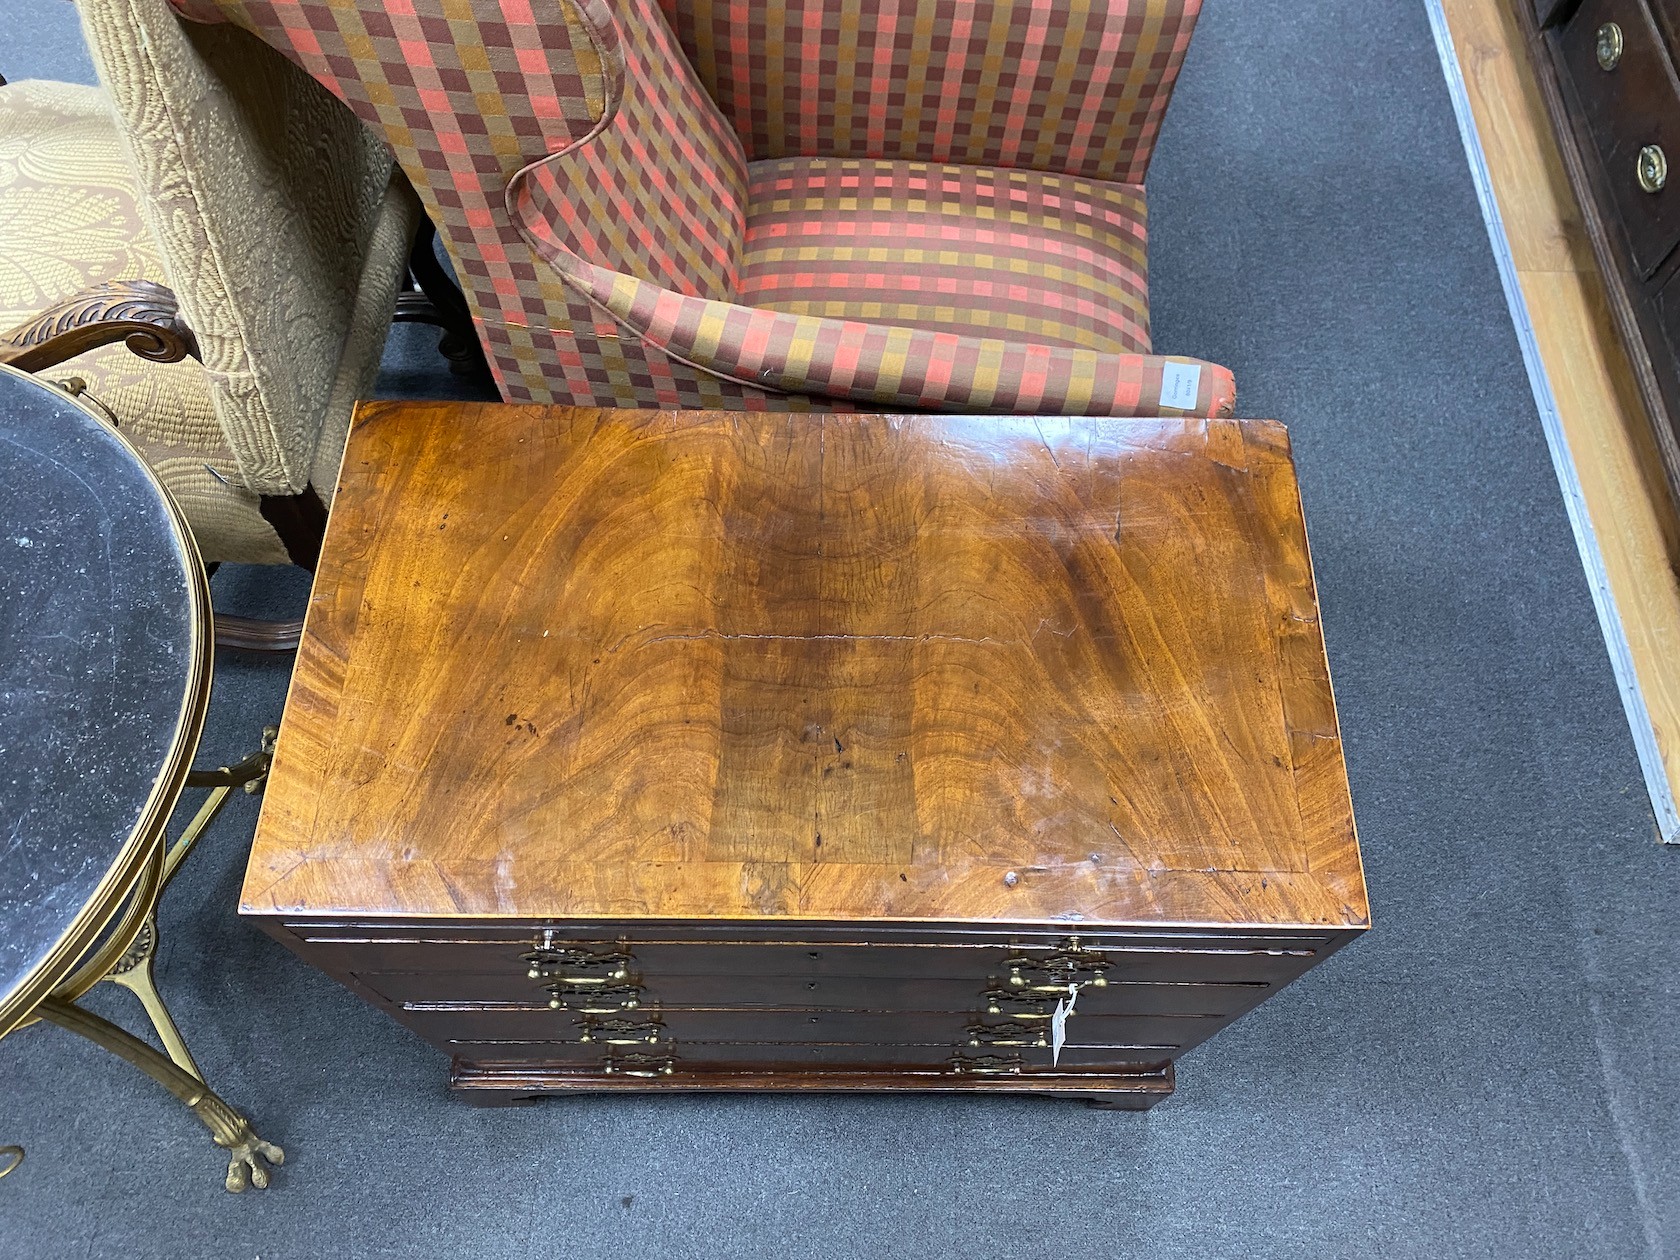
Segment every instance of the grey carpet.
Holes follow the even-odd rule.
[[[514,1111],[476,1111],[446,1097],[442,1057],[235,919],[233,909],[256,803],[241,797],[166,901],[161,977],[207,1072],[292,1157],[272,1190],[235,1199],[219,1190],[220,1159],[188,1116],[128,1069],[57,1029],[29,1029],[0,1045],[0,1140],[27,1143],[30,1160],[0,1186],[0,1255],[9,1256],[476,1256],[939,1257],[1680,1256],[1680,852],[1660,847],[1515,343],[1420,0],[1213,0],[1198,32],[1151,176],[1157,344],[1230,364],[1243,392],[1242,413],[1286,419],[1298,454],[1374,910],[1375,931],[1181,1063],[1179,1095],[1142,1118],[1038,1101],[791,1097],[574,1100]],[[63,2],[0,0],[0,74],[86,76]],[[239,755],[281,710],[285,669],[222,659],[204,761]],[[216,594],[235,611],[298,606],[297,575],[224,570]],[[404,329],[388,351],[388,386],[424,394],[440,379],[424,335]]]

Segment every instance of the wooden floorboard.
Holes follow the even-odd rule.
[[[1670,788],[1680,799],[1680,583],[1676,579],[1677,534],[1655,446],[1631,370],[1614,328],[1577,202],[1568,184],[1510,0],[1441,0],[1521,289],[1599,549]]]

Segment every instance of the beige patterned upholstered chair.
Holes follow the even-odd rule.
[[[77,0],[103,88],[42,82],[0,85],[0,330],[0,359],[36,358],[22,364],[58,380],[78,378],[143,452],[182,505],[206,561],[313,564],[352,405],[371,385],[421,212],[385,144],[307,75],[242,30],[183,26],[161,0]],[[48,367],[41,360],[43,342],[68,330],[93,343],[124,331],[123,318],[168,322],[173,299],[195,359],[150,363],[117,340]]]

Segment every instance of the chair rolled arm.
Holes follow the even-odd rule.
[[[682,295],[631,277],[553,255],[550,260],[569,264],[562,273],[619,323],[671,357],[712,374],[766,391],[831,397],[875,407],[925,411],[1047,415],[1228,417],[1234,414],[1236,389],[1229,369],[1186,357],[1112,353],[781,313]]]
[[[0,362],[30,373],[57,365],[87,351],[122,341],[134,355],[161,364],[201,357],[195,336],[180,314],[176,296],[167,286],[146,280],[113,281],[84,291],[49,308],[30,320],[0,335]]]

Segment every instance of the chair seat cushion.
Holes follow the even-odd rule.
[[[0,333],[25,323],[50,306],[109,281],[135,279],[166,280],[157,247],[144,226],[107,96],[93,87],[41,81],[23,81],[0,87]],[[180,504],[205,559],[284,564],[289,558],[258,509],[258,497],[237,484],[239,471],[215,415],[201,365],[190,360],[171,364],[147,363],[120,343],[81,354],[43,373],[51,380],[83,379],[90,399],[110,413]]]
[[[790,158],[749,164],[748,216],[737,301],[766,310],[1121,354],[1149,353],[1145,189],[1038,172],[893,161]]]

